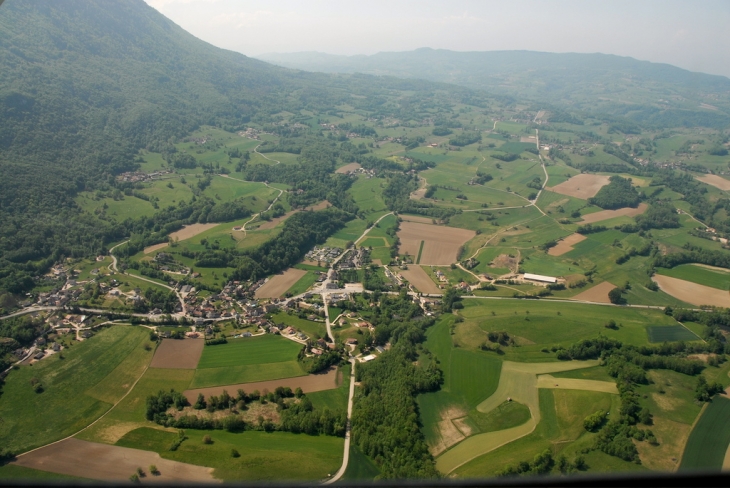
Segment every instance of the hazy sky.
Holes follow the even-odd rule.
[[[730,76],[730,0],[688,1],[664,0],[607,0],[599,3],[591,0],[439,0],[360,0],[145,0],[153,7],[196,36],[215,45],[252,56],[272,52],[318,51],[334,54],[373,54],[380,51],[407,51],[422,47],[440,48],[462,51],[515,50],[519,49],[555,52],[598,52],[628,56],[643,60],[668,63],[694,71]]]

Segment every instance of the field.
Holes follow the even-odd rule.
[[[716,175],[708,175],[710,174],[696,177],[696,179],[703,182],[713,186],[723,191],[730,191],[730,181],[726,179]]]
[[[700,338],[695,334],[682,325],[678,325],[674,326],[662,326],[658,327],[652,326],[647,327],[649,342],[654,343],[658,343],[678,341],[691,341],[700,340]]]
[[[18,453],[55,441],[79,431],[108,410],[112,404],[120,399],[143,372],[152,356],[152,351],[145,350],[143,346],[150,343],[148,329],[125,326],[115,326],[101,331],[92,337],[65,350],[62,359],[58,353],[31,366],[22,366],[7,377],[0,400],[0,445]],[[37,379],[43,386],[43,393],[34,393],[31,384],[32,379]]]
[[[617,287],[614,285],[606,281],[585,290],[572,298],[576,300],[600,303],[611,303],[608,297],[608,293],[613,289]]]
[[[169,451],[169,446],[179,435],[174,432],[167,432],[149,428],[142,428],[130,432],[119,441],[117,445],[159,453],[162,458],[214,468],[213,476],[218,479],[228,481],[242,481],[286,480],[313,481],[322,479],[331,473],[335,473],[342,463],[343,439],[329,436],[311,436],[281,432],[265,432],[249,431],[241,433],[231,433],[224,431],[204,431],[188,429],[185,433],[189,438],[175,451]],[[210,435],[214,443],[206,445],[202,441],[203,435]],[[236,449],[241,455],[237,458],[231,458],[231,449]]]
[[[420,260],[418,264],[433,265],[447,265],[456,261],[459,248],[475,236],[475,232],[469,230],[428,224],[409,222],[401,222],[398,236],[401,242],[399,253],[404,254],[409,254],[414,257],[418,256],[420,250]],[[420,244],[424,242],[422,250]]]
[[[586,199],[594,197],[602,187],[609,183],[609,176],[590,174],[579,174],[572,177],[568,180],[553,187],[545,188],[553,192],[581,199]]]
[[[722,397],[716,397],[706,408],[691,432],[683,455],[679,469],[683,471],[696,470],[705,470],[718,471],[722,469],[726,451],[730,442],[730,424],[727,420],[730,416],[730,400]]]
[[[362,167],[359,163],[349,163],[337,169],[335,172],[341,174],[346,174]]]
[[[442,293],[442,291],[424,270],[421,266],[412,265],[406,270],[399,269],[397,271],[417,289],[422,293],[431,294],[437,294]]]
[[[297,343],[281,337],[272,335],[231,340],[226,344],[205,347],[190,387],[195,388],[229,385],[279,379],[305,375],[296,358],[298,353],[302,346]]]
[[[142,467],[147,473],[149,464],[155,464],[160,474],[154,476],[154,481],[172,483],[176,482],[209,483],[215,481],[210,468],[164,459],[157,453],[141,450],[89,442],[71,438],[43,448],[18,458],[12,465],[43,470],[66,475],[89,478],[104,481],[127,482],[132,473],[135,473],[138,467]],[[152,477],[151,472],[146,475]]]
[[[290,268],[283,272],[283,273],[272,276],[264,285],[257,289],[255,294],[256,298],[277,298],[281,296],[303,277],[306,273],[306,271],[294,268]]]
[[[305,275],[298,279],[286,292],[294,296],[295,296],[305,292],[316,283],[319,276],[319,273],[311,271],[307,271]]]
[[[150,367],[155,368],[184,369],[195,369],[197,366],[205,345],[205,341],[201,339],[163,339],[154,354]]]
[[[690,264],[683,264],[670,269],[662,268],[657,269],[658,274],[675,278],[722,290],[728,290],[730,287],[730,270],[727,269]]]
[[[591,224],[619,217],[634,217],[643,214],[649,206],[644,203],[640,203],[637,208],[630,208],[630,207],[614,210],[603,210],[585,215],[583,215],[580,224]]]
[[[730,307],[730,293],[726,290],[722,290],[675,278],[669,276],[655,275],[651,278],[658,284],[662,291],[674,297],[694,305],[712,305],[722,307]]]
[[[573,245],[578,243],[586,239],[584,235],[575,233],[559,241],[557,245],[549,249],[548,254],[552,256],[560,256],[574,249]]]
[[[293,390],[300,387],[304,393],[309,393],[329,390],[337,388],[337,377],[338,373],[337,369],[333,367],[325,373],[266,381],[249,383],[245,383],[222,386],[186,390],[184,394],[191,404],[195,402],[199,393],[201,393],[206,397],[214,395],[219,395],[225,390],[232,394],[241,389],[246,392],[252,392],[255,390],[262,392],[267,391],[272,392],[279,387],[289,387]]]

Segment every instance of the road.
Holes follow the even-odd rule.
[[[247,222],[243,224],[242,229],[245,238],[247,234],[246,226],[252,222],[257,218],[264,212],[269,211],[282,195],[284,191],[280,189],[272,187],[266,182],[253,182],[236,178],[231,177],[223,174],[219,174],[218,176],[227,178],[232,180],[239,181],[247,183],[260,183],[265,185],[267,187],[279,191],[279,195],[273,200],[267,209],[252,216]],[[261,154],[263,157],[267,158]]]
[[[349,457],[351,441],[351,422],[355,384],[355,375],[356,359],[351,357],[348,361],[352,364],[351,370],[347,411],[347,418],[345,438],[343,458],[343,462],[337,473],[331,478],[323,483],[323,485],[329,485],[339,480],[345,474],[349,461]]]

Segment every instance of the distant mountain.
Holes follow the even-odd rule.
[[[730,123],[730,78],[692,72],[666,64],[652,63],[631,58],[603,54],[551,53],[524,51],[457,52],[439,49],[422,48],[408,52],[383,52],[368,56],[339,56],[313,52],[260,55],[260,59],[282,66],[303,70],[333,73],[361,73],[423,79],[456,84],[521,99],[527,98],[564,109],[604,112],[628,117],[646,124],[661,126],[704,125],[722,128]]]

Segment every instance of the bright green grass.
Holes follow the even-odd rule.
[[[296,358],[301,346],[294,342],[275,335],[268,335],[231,340],[226,344],[211,346],[205,346],[198,365],[198,369],[217,368],[244,365],[251,365],[289,361]]]
[[[647,329],[648,336],[651,343],[658,343],[680,341],[691,341],[700,340],[700,338],[692,332],[681,325],[675,325],[671,326],[648,326]]]
[[[522,404],[513,401],[503,403],[495,409],[485,413],[480,412],[475,409],[469,412],[469,417],[478,428],[480,432],[490,432],[507,429],[521,425],[528,421],[531,417],[529,408]]]
[[[724,271],[714,270],[690,264],[683,264],[670,269],[662,268],[657,269],[658,274],[664,275],[688,281],[723,290],[730,288],[730,270]]]
[[[494,393],[498,385],[502,362],[494,357],[480,352],[469,351],[453,347],[449,329],[453,321],[453,316],[446,316],[441,318],[437,324],[428,330],[426,348],[430,350],[439,362],[440,367],[444,373],[444,383],[439,391],[417,396],[426,440],[433,443],[438,439],[437,423],[441,420],[441,412],[450,407],[459,407],[466,411],[473,409],[476,405]]]
[[[326,336],[326,326],[324,322],[316,322],[300,318],[295,314],[290,315],[285,312],[278,312],[271,317],[273,321],[278,324],[283,323],[303,332],[310,337],[315,339]],[[336,317],[330,307],[330,316],[332,320]],[[292,344],[297,344],[288,340],[286,340]],[[297,347],[301,350],[301,345]]]
[[[351,365],[348,364],[341,368],[338,374],[342,374],[342,380],[338,387],[334,389],[309,393],[306,395],[310,400],[316,409],[321,409],[328,408],[331,410],[347,411],[347,403],[349,394],[350,376]]]
[[[382,197],[382,187],[384,184],[384,180],[379,178],[369,178],[360,175],[348,191],[350,193],[360,209],[370,218],[377,213],[386,211],[387,209]]]
[[[370,247],[374,248],[381,247],[388,247],[387,242],[384,238],[376,237],[367,237],[359,243],[359,247]]]
[[[319,273],[311,271],[307,271],[307,273],[303,276],[295,283],[292,286],[287,292],[294,296],[303,293],[311,287],[317,280],[319,276]]]
[[[307,480],[311,481],[323,479],[329,474],[334,474],[342,463],[343,439],[329,436],[311,436],[281,432],[270,433],[251,431],[240,433],[232,433],[221,431],[186,430],[186,434],[189,438],[175,451],[168,450],[171,443],[177,438],[177,434],[149,428],[141,428],[126,434],[116,445],[156,452],[166,459],[215,468],[214,476],[220,479],[233,481],[244,480],[252,481],[259,480]],[[213,440],[213,444],[203,444],[202,437],[209,434]],[[233,448],[240,452],[240,457],[232,458],[230,454]]]
[[[681,462],[679,469],[683,471],[687,470],[700,469],[718,471],[722,468],[725,453],[730,443],[730,424],[728,420],[730,416],[730,400],[717,395],[708,406],[690,434]]]
[[[11,372],[6,381],[0,401],[0,445],[17,453],[55,441],[78,431],[96,419],[124,394],[128,385],[134,382],[151,357],[152,351],[143,351],[143,345],[149,342],[148,329],[126,326],[117,326],[103,330],[88,340],[77,344],[64,352],[64,360],[55,355],[30,366],[22,366],[19,370]],[[34,393],[30,383],[36,377],[44,387],[44,393]]]
[[[363,233],[367,227],[367,221],[362,219],[353,219],[346,224],[344,228],[338,231],[325,242],[323,246],[344,248],[348,242],[352,241],[355,242]]]
[[[351,443],[348,465],[343,477],[344,480],[355,481],[371,481],[380,474],[380,471],[374,463],[361,451],[357,445]]]
[[[301,376],[306,374],[297,360],[272,363],[252,364],[214,368],[200,369],[196,370],[190,388],[197,388],[263,381]]]
[[[133,428],[154,425],[145,419],[146,403],[147,396],[156,395],[160,390],[168,391],[172,389],[179,392],[185,391],[189,386],[194,374],[194,370],[149,368],[144,374],[129,394],[106,415],[98,422],[78,435],[77,438],[94,442],[99,442],[109,444],[114,444],[122,434]],[[119,432],[119,426],[125,426],[126,430]]]
[[[329,268],[299,263],[292,267],[299,269],[311,271],[323,272],[327,272]]]
[[[43,480],[43,482],[66,481],[78,481],[83,480],[91,482],[90,479],[38,470],[17,465],[11,464],[0,465],[0,478],[5,484],[12,480],[16,480],[20,481],[27,480]]]

